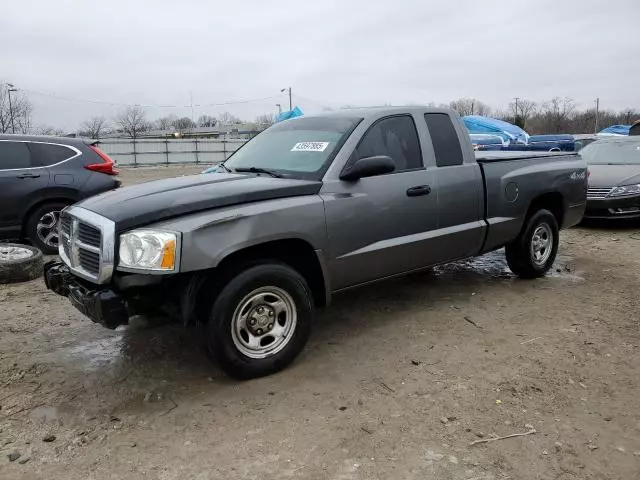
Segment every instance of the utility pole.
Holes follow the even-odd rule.
[[[293,110],[292,109],[292,91],[291,87],[287,87],[289,88],[285,88],[281,89],[281,93],[282,93],[288,90],[289,102],[289,111]]]
[[[518,103],[519,97],[514,97],[515,103],[515,112],[514,117],[517,118],[518,116]]]
[[[595,103],[596,107],[595,108],[595,122],[594,133],[597,133],[598,131],[598,127],[599,107],[599,98],[600,97],[596,98]]]
[[[190,91],[190,99],[191,115],[191,119],[195,124],[194,116],[193,99],[192,91]]]
[[[8,94],[9,108],[9,112],[12,128],[12,133],[15,134],[15,128],[14,117],[11,98],[11,94],[12,92],[16,92],[19,90],[15,88],[13,84],[7,83],[8,88],[7,90]]]

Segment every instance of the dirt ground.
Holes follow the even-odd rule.
[[[640,340],[638,304],[640,257],[640,233],[637,226],[597,226],[573,228],[562,233],[561,254],[550,277],[533,281],[517,280],[507,271],[502,251],[345,294],[320,314],[308,347],[290,368],[274,376],[247,382],[233,382],[208,361],[196,332],[171,325],[150,327],[141,321],[125,330],[109,331],[89,322],[65,300],[45,290],[42,280],[0,287],[0,479],[9,479],[315,479],[638,479],[640,470]],[[203,168],[160,168],[123,171],[124,184],[199,170]],[[476,441],[518,433],[531,434],[472,445]],[[7,456],[20,453],[12,463]]]

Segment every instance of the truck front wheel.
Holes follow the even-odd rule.
[[[506,257],[508,265],[512,272],[522,278],[530,279],[544,276],[554,263],[559,245],[559,229],[555,216],[548,210],[540,209],[528,218],[522,231],[512,243],[506,246]]]
[[[223,287],[213,305],[207,325],[206,346],[227,374],[239,379],[247,379],[265,376],[283,369],[291,363],[304,347],[308,339],[314,315],[313,297],[306,281],[300,274],[285,264],[272,262],[250,266],[231,278]]]

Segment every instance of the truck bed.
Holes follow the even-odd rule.
[[[488,232],[483,250],[488,251],[499,247],[516,238],[527,216],[527,210],[536,199],[544,195],[551,196],[559,219],[560,228],[573,226],[581,220],[585,205],[587,178],[586,165],[581,156],[573,152],[507,152],[476,152],[476,158],[480,168],[484,184],[485,200],[485,218],[488,224]]]

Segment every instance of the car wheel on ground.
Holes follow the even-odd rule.
[[[514,274],[527,279],[536,278],[544,276],[554,263],[559,245],[559,228],[555,217],[550,211],[542,209],[536,212],[525,220],[525,224],[521,233],[512,243],[506,246],[506,257],[509,267]]]
[[[57,254],[58,250],[58,223],[61,210],[70,204],[63,202],[50,202],[37,207],[28,217],[25,227],[25,233],[27,238],[44,253],[50,255]]]
[[[270,262],[249,266],[225,283],[213,305],[206,328],[206,340],[209,351],[227,374],[239,379],[248,379],[268,375],[284,368],[291,363],[304,347],[308,339],[314,314],[313,297],[305,279],[288,265]]]
[[[41,251],[34,247],[26,245],[9,243],[0,243],[0,284],[22,282],[32,280],[39,277],[43,271],[43,255]]]

